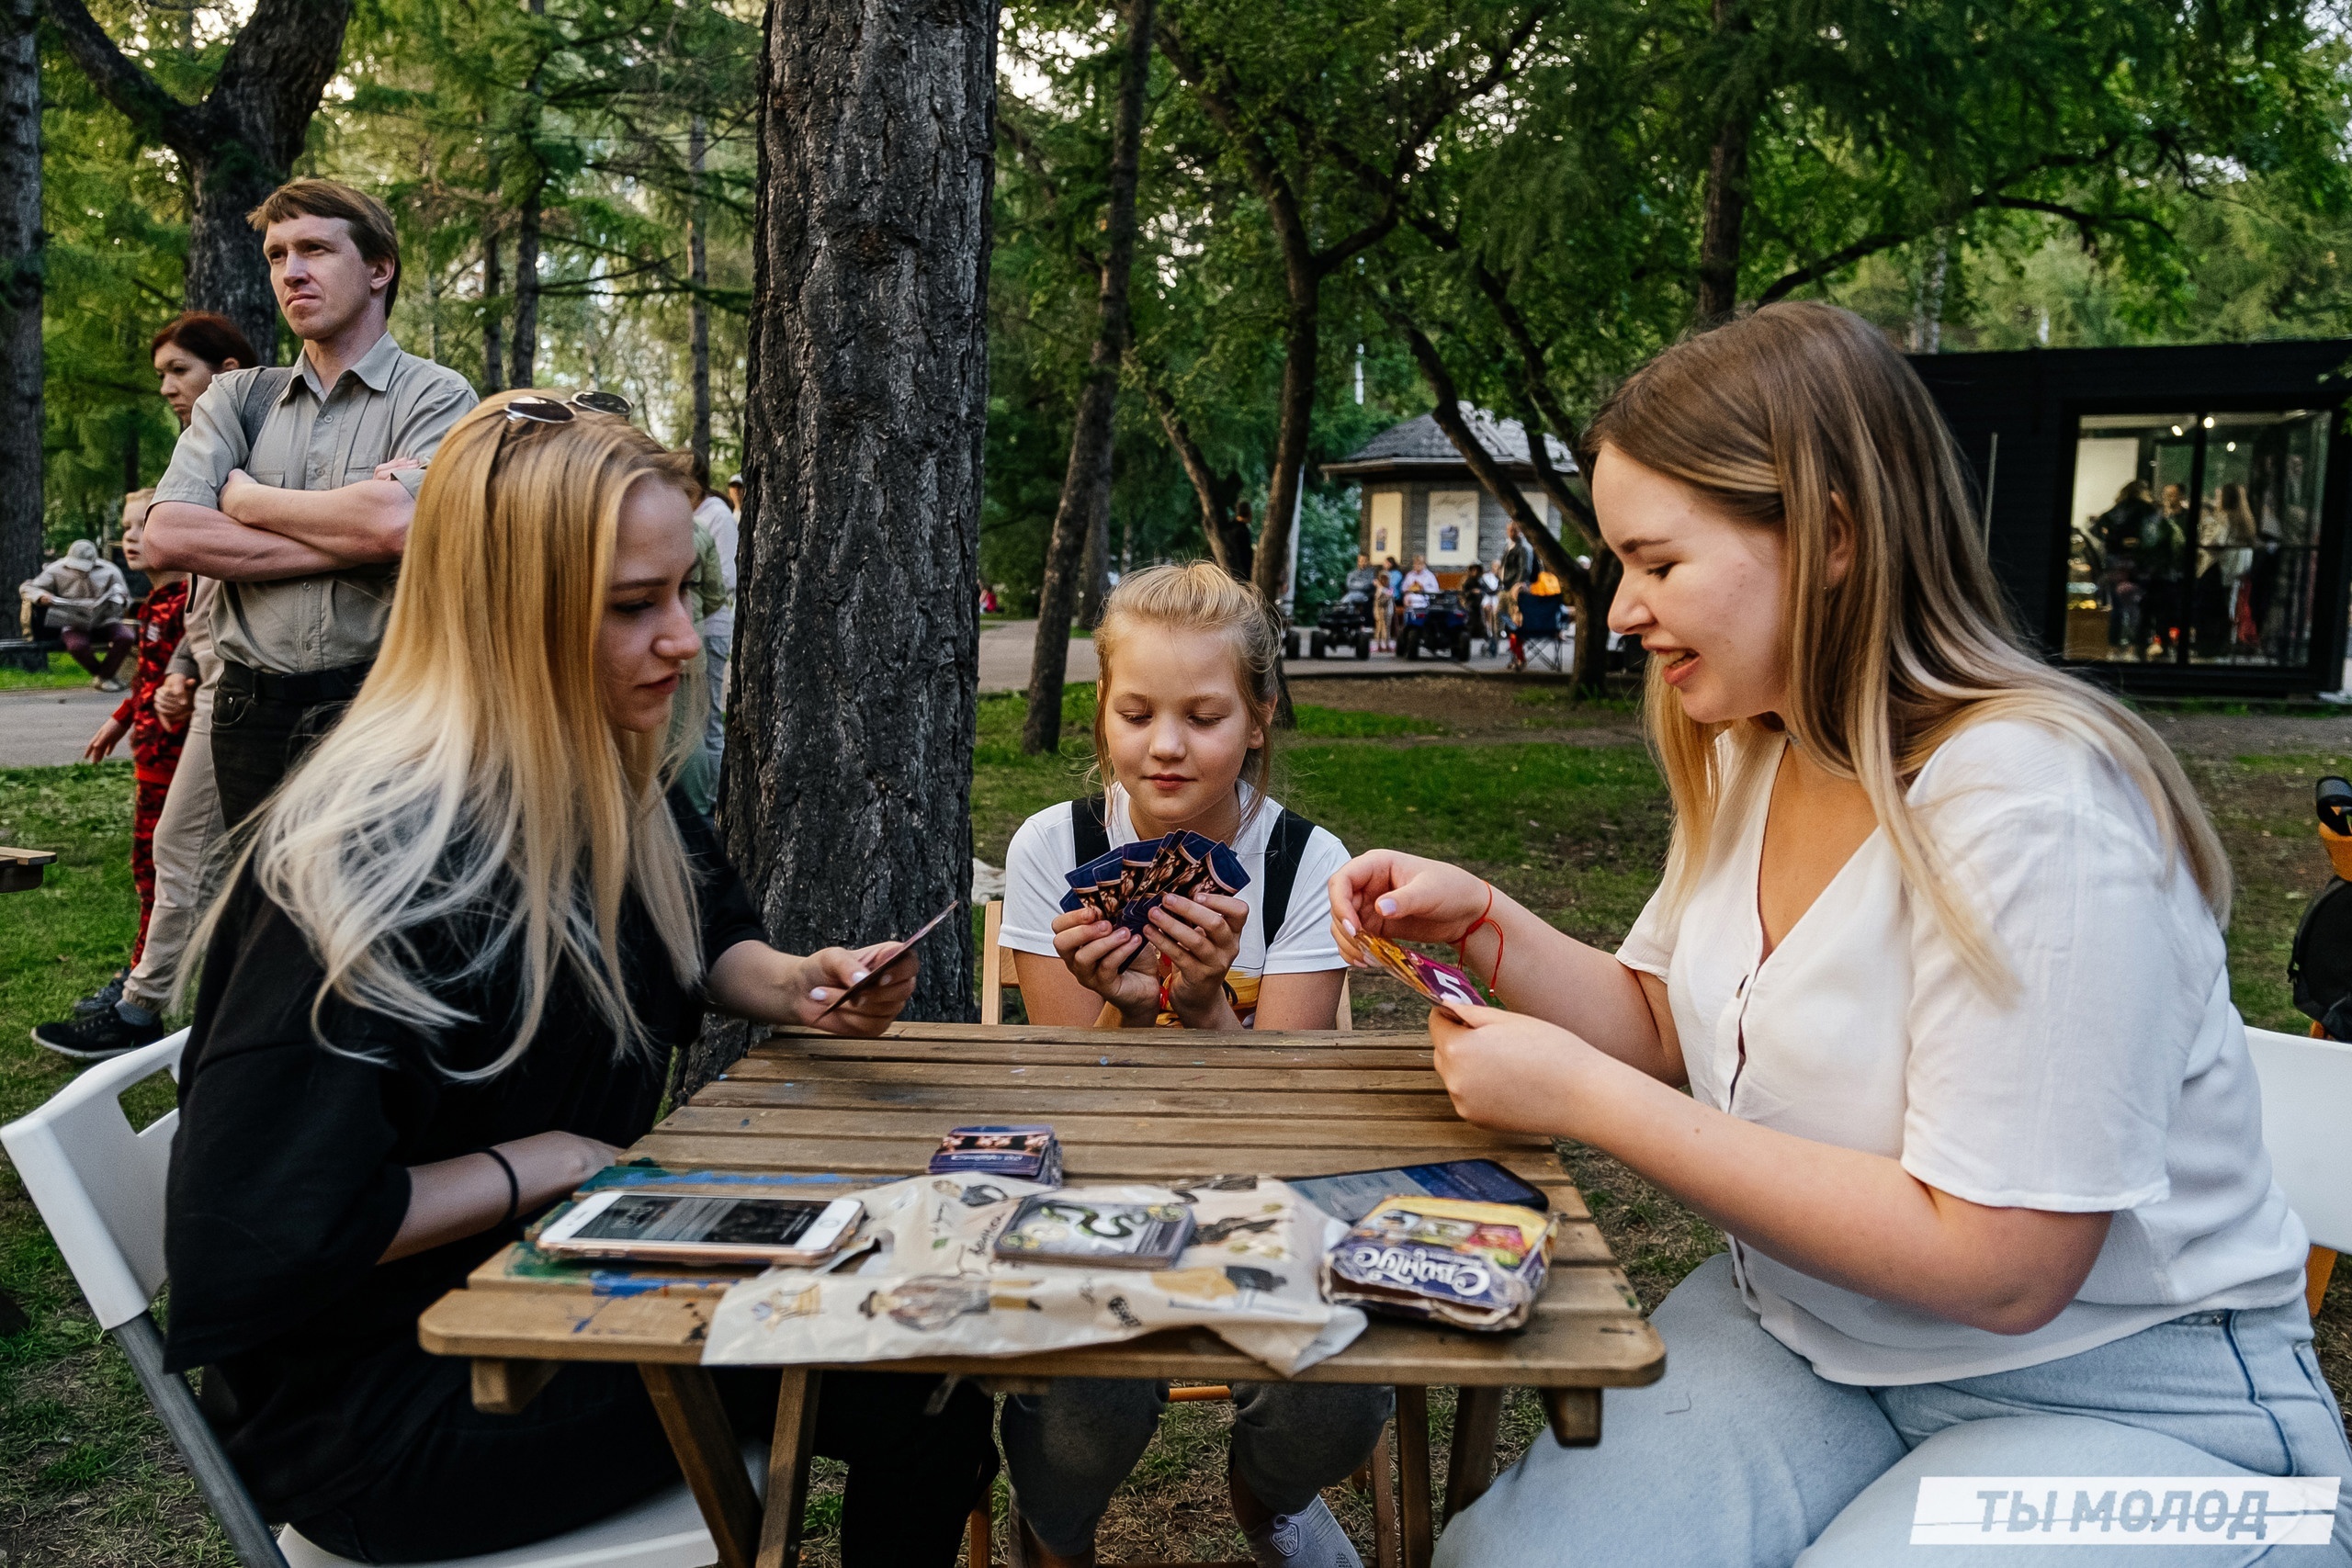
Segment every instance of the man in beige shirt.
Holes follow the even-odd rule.
[[[301,178],[278,188],[255,211],[281,312],[305,346],[295,367],[224,372],[201,395],[158,489],[146,536],[151,563],[222,580],[210,619],[222,668],[212,712],[211,751],[224,821],[233,827],[263,801],[360,687],[379,644],[423,468],[446,434],[479,400],[458,373],[401,351],[386,331],[401,265],[391,215],[372,197],[334,182]]]

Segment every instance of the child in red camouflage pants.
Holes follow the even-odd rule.
[[[155,897],[153,837],[187,737],[186,718],[172,728],[156,711],[154,699],[185,629],[185,615],[190,585],[184,572],[151,573],[153,586],[138,610],[137,667],[128,695],[85,750],[85,761],[96,761],[110,753],[127,731],[130,739],[136,787],[131,856],[133,876],[141,899],[140,924],[129,964],[137,965]],[[143,567],[140,548],[150,491],[126,498],[123,543],[126,559],[135,568]]]

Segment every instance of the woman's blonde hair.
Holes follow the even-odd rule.
[[[452,1077],[488,1078],[513,1064],[536,1032],[560,976],[567,976],[628,1048],[644,1039],[627,998],[618,931],[625,896],[639,899],[682,985],[697,985],[701,971],[695,894],[683,845],[663,800],[665,737],[620,730],[605,714],[596,648],[624,496],[639,481],[689,487],[688,462],[618,417],[582,410],[560,425],[508,420],[503,411],[518,391],[492,397],[448,433],[421,489],[380,654],[348,711],[259,812],[223,885],[233,889],[243,866],[302,932],[325,972],[312,1022],[329,992],[433,1033],[471,1020],[447,998],[454,984],[518,965],[513,1043],[491,1064]],[[456,942],[432,935],[436,926],[462,933]]]
[[[1592,423],[1587,441],[1692,487],[1735,520],[1779,531],[1785,546],[1782,601],[1789,706],[1778,717],[1812,760],[1863,786],[1908,887],[1927,903],[1972,974],[1994,994],[2007,993],[2014,976],[1913,814],[1905,792],[1934,751],[1966,723],[2024,719],[2083,739],[2117,763],[2149,802],[2168,854],[2184,858],[2215,918],[2227,921],[2231,872],[2220,842],[2175,757],[2147,725],[2112,698],[2041,661],[2017,637],[1988,566],[1955,446],[1923,383],[1875,329],[1846,310],[1814,302],[1781,302],[1694,336],[1669,349],[1623,383]],[[1653,666],[1645,697],[1646,724],[1677,812],[1666,883],[1670,901],[1687,897],[1703,869],[1714,820],[1728,789],[1759,784],[1749,768],[1773,737],[1756,721],[1703,725],[1689,717]],[[1829,562],[1840,517],[1851,532],[1850,565],[1834,583]]]
[[[1272,768],[1272,721],[1276,706],[1281,631],[1278,620],[1255,585],[1236,579],[1212,561],[1156,566],[1125,577],[1109,596],[1093,637],[1099,670],[1093,735],[1096,771],[1107,785],[1112,776],[1104,704],[1114,661],[1152,629],[1210,633],[1226,638],[1233,652],[1237,689],[1254,723],[1267,739],[1247,755],[1240,778],[1252,791],[1251,811],[1268,795]]]

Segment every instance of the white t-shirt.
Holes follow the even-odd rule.
[[[1655,897],[1617,955],[1630,966],[1665,978],[1694,1099],[1752,1122],[1811,1139],[1896,1158],[1918,1180],[1980,1205],[2114,1214],[2103,1248],[2075,1299],[2050,1324],[2026,1336],[2000,1336],[1824,1282],[1733,1240],[1743,1296],[1768,1330],[1832,1382],[1879,1386],[1946,1381],[2057,1360],[2193,1311],[2275,1306],[2297,1296],[2309,1240],[2272,1176],[2244,1026],[2230,999],[2223,939],[2184,863],[2164,856],[2154,817],[2124,773],[2089,744],[2026,722],[1969,725],[1933,755],[1908,797],[2019,981],[2013,1001],[1991,998],[1967,975],[1935,919],[1907,894],[1883,832],[1872,833],[1764,962],[1757,883],[1771,779],[1781,748],[1769,743],[1733,761],[1702,878],[1677,918]]]
[[[1270,798],[1252,815],[1247,786],[1238,786],[1245,821],[1232,847],[1250,879],[1239,896],[1250,909],[1231,972],[1243,976],[1322,972],[1347,967],[1331,931],[1328,882],[1351,857],[1335,835],[1315,828],[1300,859],[1285,917],[1270,951],[1260,906],[1265,889],[1267,850],[1281,807]],[[1066,874],[1079,864],[1072,818],[1076,802],[1052,806],[1030,818],[1013,836],[1007,856],[1005,906],[1000,945],[1021,952],[1055,957],[1052,921],[1062,914],[1061,900],[1069,890]],[[1104,815],[1109,847],[1115,849],[1140,838],[1131,825],[1125,791],[1114,785],[1109,790]]]
[[[729,597],[727,603],[703,619],[699,626],[704,634],[731,635],[734,622],[734,599],[738,579],[739,521],[737,514],[717,493],[707,493],[693,513],[695,519],[707,528],[714,542],[721,568],[722,583]]]

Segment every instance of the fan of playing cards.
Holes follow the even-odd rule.
[[[1071,889],[1060,905],[1065,911],[1089,910],[1124,931],[1141,933],[1151,912],[1170,894],[1190,898],[1207,893],[1237,895],[1250,880],[1232,848],[1198,833],[1184,831],[1131,843],[1114,850],[1066,874]]]
[[[1354,939],[1373,962],[1370,965],[1392,974],[1440,1009],[1451,1012],[1453,1004],[1484,1007],[1495,1005],[1482,996],[1475,980],[1462,968],[1430,958],[1367,931]]]

